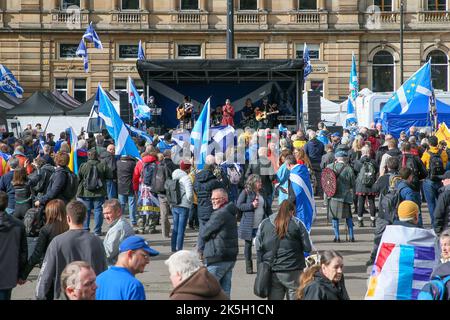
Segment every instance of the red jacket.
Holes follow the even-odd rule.
[[[145,163],[149,163],[153,162],[157,163],[157,159],[153,156],[144,156],[141,161],[140,159],[137,163],[134,170],[132,182],[133,182],[133,189],[136,193],[139,189],[139,185],[141,182],[141,174],[144,164]]]
[[[234,126],[234,122],[233,118],[235,114],[234,107],[230,105],[224,105],[222,109],[223,109],[223,113],[222,122],[221,124],[226,126],[227,125]]]
[[[366,140],[370,141],[371,145],[371,154],[372,152],[374,156],[375,155],[379,148],[381,144],[379,140],[377,138],[373,137],[370,137]]]

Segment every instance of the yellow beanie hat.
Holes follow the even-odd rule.
[[[419,209],[418,205],[414,202],[412,201],[406,200],[402,202],[401,202],[398,208],[398,213],[399,219],[400,221],[404,221],[411,220],[417,217],[418,217]]]

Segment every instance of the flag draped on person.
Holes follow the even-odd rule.
[[[310,181],[310,177],[308,169],[305,165],[297,165],[292,168],[289,178],[292,188],[295,194],[296,204],[296,217],[301,220],[304,224],[309,233],[316,215],[316,207],[314,197],[313,189]]]
[[[89,70],[87,49],[85,44],[84,39],[81,39],[78,48],[77,47],[76,55],[80,57],[83,57],[83,61],[84,71],[87,72]]]
[[[99,104],[98,111],[99,117],[103,119],[110,136],[114,139],[116,155],[126,155],[134,157],[140,159],[139,151],[130,136],[127,128],[115,109],[112,103],[106,94],[99,83],[97,95],[99,99]]]
[[[365,298],[367,300],[417,300],[418,295],[425,283],[429,281],[433,268],[437,265],[439,258],[439,250],[436,240],[436,235],[433,230],[429,230],[417,228],[412,228],[396,225],[388,225],[383,234],[372,271],[369,280],[368,289]]]
[[[143,99],[139,94],[135,86],[133,81],[129,75],[128,80],[128,89],[129,103],[131,104],[134,116],[134,118],[140,120],[140,121],[151,120],[151,116],[150,109],[145,103]]]
[[[348,99],[347,108],[346,126],[348,127],[353,123],[357,123],[356,112],[356,99],[358,96],[359,89],[359,85],[356,67],[356,62],[354,53],[352,53],[352,63],[349,81],[349,89],[350,91]]]
[[[304,78],[305,80],[308,76],[308,75],[312,73],[312,67],[309,55],[309,50],[306,43],[304,43],[303,57],[304,65]]]
[[[78,174],[77,152],[77,148],[78,140],[77,135],[72,127],[69,128],[70,136],[70,145],[71,149],[70,154],[70,159],[68,167],[73,173]]]
[[[5,66],[1,64],[0,65],[0,91],[4,92],[13,96],[17,98],[22,98],[24,91],[23,89],[10,70]]]
[[[208,148],[210,133],[210,99],[209,97],[204,105],[199,117],[192,130],[191,135],[191,144],[194,149],[194,161],[196,165],[198,170],[203,169],[206,159]]]
[[[146,60],[145,53],[143,49],[141,40],[139,41],[138,50],[138,60]]]

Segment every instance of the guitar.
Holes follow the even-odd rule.
[[[256,120],[259,121],[263,120],[267,118],[267,116],[274,114],[278,114],[279,112],[280,111],[267,112],[257,111],[256,114]]]
[[[180,120],[184,120],[187,115],[189,117],[192,112],[193,105],[192,104],[188,104],[184,103],[186,104],[180,105],[177,109],[177,119]]]

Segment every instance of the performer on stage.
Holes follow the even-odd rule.
[[[234,108],[231,104],[230,100],[228,99],[227,98],[225,104],[223,107],[223,112],[222,125],[226,126],[227,125],[233,126],[234,128],[234,122],[233,118],[235,114]]]
[[[189,96],[185,96],[183,101],[177,108],[177,119],[180,121],[179,128],[188,130],[192,129],[192,119],[193,105]]]
[[[267,97],[264,97],[261,106],[255,108],[255,113],[256,119],[258,122],[258,129],[263,128],[267,128],[268,126],[268,120],[266,115],[269,111],[270,105]]]
[[[220,105],[216,107],[216,109],[211,112],[211,117],[212,125],[215,126],[219,126],[221,125],[223,116],[222,107],[221,105]]]
[[[252,118],[254,118],[254,107],[250,98],[247,98],[244,106],[241,112],[241,115],[242,121],[248,121]]]

